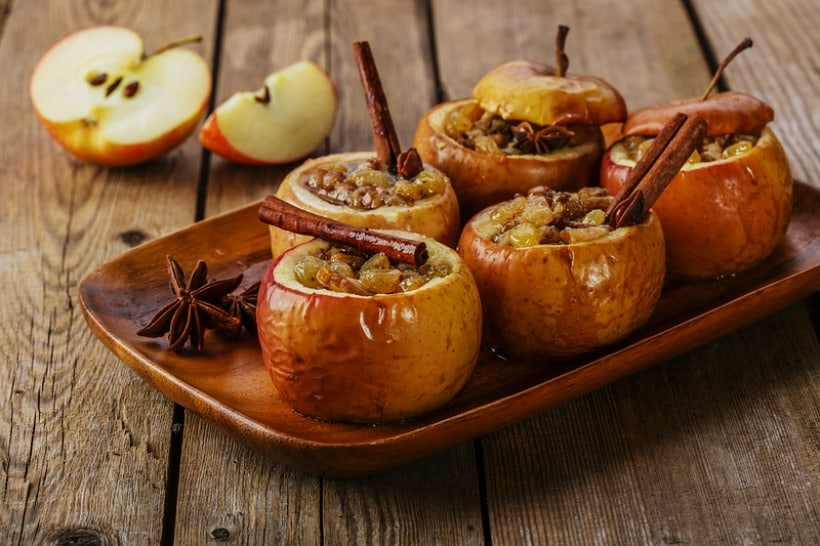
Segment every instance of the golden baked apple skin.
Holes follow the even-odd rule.
[[[396,235],[420,239],[427,243],[432,261],[437,254],[453,266],[450,274],[429,282],[421,288],[403,293],[360,296],[304,287],[293,277],[293,267],[300,256],[315,252],[326,243],[317,239],[286,252],[269,267],[261,283],[257,308],[258,333],[264,362],[281,397],[301,415],[334,421],[375,423],[394,421],[427,413],[447,403],[461,390],[474,369],[480,351],[482,318],[479,295],[471,273],[455,251],[428,238],[395,231]]]
[[[443,103],[434,107],[428,111],[417,126],[413,144],[424,161],[444,172],[449,176],[458,198],[462,218],[465,222],[474,214],[485,207],[513,197],[517,193],[524,193],[532,187],[544,185],[559,191],[574,191],[597,182],[601,157],[604,151],[603,135],[599,127],[589,126],[582,129],[589,134],[582,145],[554,151],[548,155],[520,155],[488,154],[475,151],[461,145],[445,132],[445,121],[451,112],[475,100],[462,99]]]
[[[385,206],[370,210],[361,210],[331,203],[314,194],[308,189],[298,182],[303,174],[321,167],[350,162],[361,163],[376,156],[373,152],[356,152],[329,155],[314,159],[309,159],[288,174],[278,188],[276,196],[302,209],[358,227],[377,229],[393,229],[413,232],[428,236],[453,248],[458,240],[460,228],[460,216],[457,196],[448,180],[444,193],[420,200],[410,207],[396,206]],[[274,226],[270,226],[271,247],[274,258],[281,255],[284,251],[311,238],[303,235],[292,233]]]
[[[599,239],[582,243],[547,245],[519,248],[498,245],[476,229],[477,224],[492,207],[476,215],[466,226],[459,241],[459,252],[473,272],[483,302],[485,343],[501,356],[549,362],[568,358],[610,345],[624,338],[644,324],[650,317],[661,295],[665,273],[664,240],[660,222],[653,212],[643,224],[617,229]]]
[[[792,210],[793,184],[785,151],[771,129],[764,128],[756,144],[746,153],[718,161],[686,165],[672,181],[652,208],[661,219],[666,241],[668,274],[672,277],[692,280],[718,277],[737,273],[750,268],[762,261],[781,243],[787,230]],[[630,172],[633,164],[628,165],[615,159],[610,148],[601,163],[601,185],[616,194]]]

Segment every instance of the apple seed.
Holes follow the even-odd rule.
[[[106,88],[106,91],[105,96],[107,97],[109,96],[115,91],[122,81],[123,78],[120,76]]]
[[[139,89],[139,81],[133,81],[125,86],[123,90],[123,95],[128,98],[132,97],[136,94]]]
[[[108,77],[105,71],[94,76],[87,80],[90,85],[94,86],[98,86],[104,84]]]

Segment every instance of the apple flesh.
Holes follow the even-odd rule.
[[[788,227],[792,208],[793,184],[786,155],[774,133],[766,126],[750,150],[724,159],[686,164],[652,207],[661,220],[666,239],[668,273],[672,277],[694,280],[730,275],[749,269],[763,260],[781,243]],[[614,194],[624,183],[635,162],[625,158],[622,141],[613,145],[606,153],[601,165],[601,185]]]
[[[257,308],[258,331],[263,360],[279,394],[296,412],[310,417],[334,421],[376,423],[394,421],[427,413],[447,403],[463,388],[477,362],[481,340],[481,310],[479,296],[471,273],[455,251],[429,238],[405,232],[393,231],[398,236],[423,240],[427,245],[431,263],[443,264],[450,272],[408,292],[361,296],[319,288],[309,288],[298,281],[293,268],[303,256],[316,255],[330,244],[318,239],[293,248],[272,263],[261,282]]]
[[[442,193],[416,200],[411,206],[383,206],[371,209],[360,209],[328,201],[311,191],[306,185],[306,180],[316,171],[333,169],[340,165],[358,165],[374,158],[374,152],[352,152],[324,156],[314,159],[309,159],[289,173],[281,183],[277,191],[276,196],[302,209],[358,227],[376,229],[395,229],[417,233],[428,236],[449,246],[456,246],[460,229],[459,205],[455,193],[446,175],[436,171],[444,179]],[[286,250],[311,238],[287,231],[270,225],[271,248],[274,258],[280,255]],[[424,166],[426,171],[435,171],[430,166]]]
[[[83,161],[104,166],[127,166],[144,162],[166,153],[179,145],[192,134],[206,109],[211,87],[211,74],[209,66],[198,54],[180,47],[172,47],[145,57],[142,38],[130,29],[112,26],[99,26],[78,31],[65,37],[48,50],[35,67],[30,82],[30,95],[37,115],[51,136],[69,152]]]
[[[255,92],[245,91],[236,93],[218,107],[206,120],[199,134],[199,139],[203,146],[220,156],[238,163],[258,165],[272,165],[292,162],[303,158],[318,148],[330,132],[334,124],[338,108],[338,100],[336,87],[326,72],[311,61],[299,61],[267,76],[261,90]]]
[[[658,217],[651,212],[642,224],[609,230],[603,226],[604,234],[588,240],[571,240],[566,244],[538,244],[519,247],[494,240],[497,224],[504,216],[503,209],[510,201],[488,207],[476,215],[466,224],[458,245],[459,253],[473,272],[483,304],[485,344],[501,356],[536,361],[548,365],[613,344],[635,331],[649,319],[661,295],[665,274],[664,237]]]

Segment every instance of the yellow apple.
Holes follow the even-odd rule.
[[[362,296],[303,285],[293,271],[304,256],[316,256],[331,243],[316,239],[292,249],[273,262],[262,279],[257,306],[257,323],[263,359],[279,395],[298,413],[315,418],[336,421],[378,423],[414,417],[441,407],[454,397],[466,383],[478,359],[481,341],[481,310],[479,296],[471,273],[455,251],[432,239],[405,232],[389,231],[393,235],[425,241],[429,254],[428,264],[441,269],[443,274],[414,289],[404,292]]]
[[[586,227],[571,227],[554,242],[542,243],[543,233],[559,229],[564,213],[555,216],[531,195],[489,206],[466,223],[459,242],[459,253],[473,272],[483,303],[485,343],[502,356],[552,363],[610,345],[628,336],[647,321],[661,295],[665,273],[664,238],[658,217],[651,211],[643,223],[613,230],[604,224]],[[602,221],[607,202],[593,208]],[[526,240],[534,232],[535,239]],[[526,205],[517,203],[526,199]]]
[[[211,70],[200,55],[181,47],[169,47],[146,56],[141,37],[130,29],[113,26],[97,26],[78,31],[63,38],[48,50],[35,67],[30,82],[30,95],[37,115],[51,136],[69,152],[84,161],[105,166],[127,166],[147,161],[174,149],[193,133],[207,106],[211,88]]]
[[[622,122],[626,117],[626,105],[620,93],[604,80],[592,76],[561,73],[550,66],[517,59],[501,65],[483,76],[473,89],[473,97],[448,102],[435,106],[424,115],[416,129],[414,144],[423,160],[446,172],[452,180],[465,219],[487,206],[510,198],[535,186],[546,185],[558,190],[572,191],[597,183],[599,163],[604,150],[603,126]],[[527,133],[539,135],[552,132],[554,140],[535,141]]]
[[[421,176],[433,176],[441,179],[440,192],[417,200],[409,205],[385,205],[374,208],[356,208],[326,199],[309,189],[308,182],[314,173],[336,169],[346,165],[351,172],[359,166],[375,159],[374,152],[351,152],[329,155],[307,160],[288,174],[277,189],[276,196],[291,204],[308,211],[362,228],[383,229],[395,229],[413,232],[428,236],[450,246],[455,246],[459,236],[460,224],[458,201],[448,178],[444,174],[429,166],[425,166]],[[276,257],[292,246],[307,241],[309,237],[270,226],[272,255]]]
[[[199,134],[199,140],[206,148],[227,159],[240,163],[260,165],[282,164],[302,159],[316,149],[329,134],[334,124],[338,108],[338,100],[336,87],[326,72],[311,61],[300,61],[271,74],[266,78],[261,90],[237,92],[218,107],[206,120]]]

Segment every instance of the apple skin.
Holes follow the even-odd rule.
[[[557,191],[574,191],[597,182],[601,157],[604,151],[603,136],[599,128],[592,126],[583,128],[589,133],[582,145],[554,152],[548,155],[523,155],[487,154],[474,151],[461,145],[446,133],[444,125],[449,112],[462,107],[475,99],[461,99],[443,103],[433,107],[421,119],[416,130],[413,144],[424,161],[448,174],[458,197],[462,218],[466,220],[485,207],[513,197],[517,193],[524,193],[531,188],[540,185],[546,185]]]
[[[428,236],[453,248],[458,240],[460,229],[460,220],[458,199],[449,181],[443,194],[418,201],[411,207],[385,206],[370,210],[361,210],[331,203],[322,199],[305,188],[299,181],[304,174],[321,167],[350,162],[361,163],[375,157],[375,152],[351,152],[329,155],[307,160],[293,170],[284,178],[276,192],[276,196],[302,209],[358,227],[376,229],[395,229],[417,233]],[[311,238],[290,232],[274,226],[269,226],[273,258],[280,255],[286,250]]]
[[[740,92],[728,91],[714,94],[703,101],[698,98],[689,98],[659,103],[642,108],[631,113],[623,125],[622,132],[626,135],[657,135],[665,125],[678,113],[683,113],[690,117],[701,116],[708,122],[707,136],[731,134],[753,133],[774,120],[774,110],[758,98]]]
[[[496,244],[477,228],[483,216],[489,214],[496,207],[489,207],[467,222],[460,238],[459,253],[473,272],[483,304],[485,342],[489,348],[504,357],[536,361],[548,365],[610,345],[624,338],[644,324],[650,317],[661,295],[665,274],[664,238],[660,222],[655,214],[651,212],[642,224],[617,229],[602,238],[587,242],[562,245],[541,245],[525,248],[515,248]]]
[[[286,164],[302,159],[318,148],[330,132],[335,122],[338,110],[338,92],[336,86],[327,73],[312,61],[299,61],[269,75],[264,81],[269,94],[267,102],[258,100],[260,92],[238,92],[217,107],[206,119],[199,133],[200,143],[215,154],[237,163],[260,166]]]
[[[317,239],[292,249],[273,262],[262,279],[257,306],[258,333],[264,363],[279,394],[296,412],[310,417],[332,421],[374,423],[390,422],[422,415],[446,404],[460,391],[472,373],[479,355],[481,339],[481,311],[479,295],[470,271],[453,250],[431,239],[404,232],[392,231],[396,235],[424,240],[432,254],[444,254],[453,267],[450,274],[409,292],[368,296],[359,296],[303,287],[292,275],[293,265],[300,256],[313,253],[328,243]]]
[[[198,54],[184,48],[172,48],[142,60],[144,52],[142,38],[130,29],[114,26],[92,27],[69,34],[50,47],[38,62],[32,74],[30,91],[37,116],[51,137],[67,151],[82,161],[102,166],[113,167],[131,166],[151,160],[176,148],[194,132],[207,107],[211,88],[211,69]],[[83,115],[55,120],[51,118],[43,103],[53,91],[43,88],[50,88],[48,73],[64,63],[60,51],[75,48],[93,47],[98,38],[93,35],[104,36],[103,40],[110,46],[112,40],[120,41],[123,45],[113,52],[110,60],[103,55],[103,67],[124,68],[135,73],[151,71],[158,62],[173,63],[177,66],[186,66],[186,77],[195,82],[195,98],[179,111],[187,111],[187,115],[171,123],[165,123],[164,129],[144,140],[114,137],[103,133],[98,125],[106,123],[106,106],[97,99],[84,97],[81,101],[89,104],[89,114],[102,116],[98,124],[87,124]],[[86,75],[80,71],[88,68],[79,60],[77,66],[78,80]],[[70,84],[72,92],[78,86],[86,86],[85,81]]]
[[[652,208],[661,219],[666,239],[668,273],[670,277],[693,280],[711,278],[734,274],[749,269],[767,257],[782,241],[788,227],[792,208],[793,184],[785,151],[769,127],[763,129],[755,146],[747,153],[718,161],[686,166],[677,174]],[[633,167],[614,162],[611,148],[606,152],[601,165],[601,185],[614,195],[622,185]]]
[[[483,76],[473,89],[473,95],[484,110],[498,114],[505,119],[524,120],[541,125],[562,124],[583,124],[599,126],[623,121],[627,115],[625,101],[618,91],[607,82],[594,76],[566,74],[558,77],[554,68],[543,64],[520,60],[516,60],[500,65]]]

